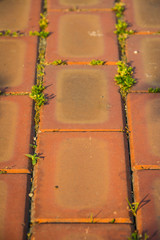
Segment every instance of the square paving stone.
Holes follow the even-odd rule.
[[[4,97],[0,97],[0,125],[1,129],[0,140],[0,168],[8,168],[21,169],[25,169],[29,167],[29,163],[27,157],[25,157],[25,154],[29,153],[30,149],[29,144],[31,143],[32,129],[32,100],[27,96],[6,96]]]
[[[37,59],[37,37],[23,37],[19,38],[0,38],[0,53],[1,51],[0,60],[0,90],[2,91],[13,92],[22,91],[22,92],[26,91],[30,91],[32,86],[34,85],[35,79],[36,57]]]
[[[160,1],[158,0],[134,0],[126,0],[124,1],[126,5],[125,17],[128,23],[131,25],[132,29],[139,31],[148,31],[148,30],[152,31],[156,31],[160,29],[160,19],[159,15],[160,9]]]
[[[131,158],[133,165],[160,165],[160,140],[159,142],[160,134],[160,94],[135,94],[131,93],[133,94],[129,94],[127,101],[128,120],[130,133]]]
[[[140,206],[138,211],[137,212],[137,225],[138,229],[141,233],[145,232],[149,235],[149,239],[155,240],[159,240],[160,238],[160,186],[160,171],[158,170],[145,170],[141,171],[136,171],[134,174],[134,185],[136,200],[138,202],[140,202]]]
[[[127,57],[128,61],[132,63],[133,67],[135,67],[135,72],[134,77],[138,83],[134,86],[133,86],[131,90],[147,90],[152,87],[153,88],[160,87],[160,73],[159,69],[160,61],[160,37],[158,36],[139,35],[131,37],[130,37],[127,42]]]
[[[115,17],[114,13],[110,12],[104,13],[87,13],[83,12],[79,13],[52,13],[52,12],[48,14],[49,21],[50,23],[48,29],[51,34],[47,39],[46,59],[50,62],[57,59],[63,59],[75,61],[89,61],[93,59],[97,59],[112,61],[118,61],[118,51],[116,35],[113,32],[115,21]]]
[[[43,107],[41,117],[41,128],[44,129],[94,129],[96,128],[101,129],[123,129],[121,98],[117,87],[114,83],[114,76],[116,72],[116,67],[109,67],[101,66],[103,67],[80,66],[60,67],[48,66],[46,69],[46,75],[45,82],[46,88],[45,92],[49,99],[48,103]],[[54,97],[50,99],[51,95]]]
[[[48,11],[55,9],[75,8],[91,9],[108,8],[112,8],[114,5],[114,0],[48,0]]]
[[[16,30],[24,31],[35,30],[39,30],[39,23],[41,8],[41,4],[42,4],[41,0],[34,0],[34,3],[30,0],[4,0],[0,1],[0,32],[1,30],[5,30],[18,31]]]
[[[69,218],[90,218],[91,216],[99,218],[116,218],[120,217],[125,218],[129,217],[126,198],[128,197],[129,186],[128,185],[128,170],[127,166],[128,162],[126,151],[126,143],[123,133],[73,133],[45,133],[40,135],[40,141],[38,150],[42,157],[38,163],[36,176],[34,211],[33,219],[52,218],[56,219]]]
[[[36,240],[43,240],[41,239],[49,240],[53,239],[60,240],[79,240],[83,239],[90,240],[124,240],[131,235],[131,229],[130,225],[119,224],[113,225],[99,224],[101,225],[95,224],[59,224],[61,225],[55,224],[40,224],[35,226],[33,229],[33,233],[32,238]]]
[[[12,175],[6,174],[1,174],[0,177],[0,190],[1,188],[0,195],[0,239],[4,240],[8,240],[10,239],[15,240],[22,239],[26,239],[27,230],[28,224],[28,201],[29,203],[28,194],[28,188],[30,177],[24,174],[16,174]]]

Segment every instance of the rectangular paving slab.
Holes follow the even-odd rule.
[[[48,103],[43,107],[41,117],[41,129],[80,129],[93,129],[97,128],[108,129],[123,129],[122,111],[120,94],[118,92],[118,87],[114,83],[114,76],[116,72],[116,67],[108,67],[74,66],[60,67],[48,66],[46,69],[46,73],[45,82],[46,88],[45,92],[49,99]],[[53,94],[55,96],[50,99]]]
[[[15,0],[17,1],[11,0],[3,0],[1,1],[0,2],[0,31],[3,30],[8,30],[15,31],[19,30],[23,31],[34,30],[39,30],[39,23],[41,7],[41,0],[34,0],[34,4],[31,0]]]
[[[159,140],[160,136],[160,94],[155,94],[151,93],[145,94],[135,94],[131,93],[133,94],[129,94],[127,101],[128,117],[129,130],[131,131],[130,135],[131,157],[132,162],[133,166],[136,165],[160,165],[160,144]]]
[[[57,59],[64,59],[78,61],[85,61],[91,60],[97,58],[102,60],[117,61],[118,59],[118,51],[116,35],[113,32],[115,21],[115,17],[114,13],[110,12],[104,13],[88,13],[84,12],[74,13],[52,13],[52,12],[48,14],[49,21],[50,23],[48,29],[51,34],[47,39],[46,59],[50,62]]]
[[[160,239],[160,203],[159,205],[160,197],[160,171],[158,170],[144,170],[142,171],[136,171],[133,176],[134,176],[134,188],[136,198],[136,202],[140,203],[138,212],[137,213],[137,224],[138,230],[142,233],[146,232],[149,235],[149,239],[158,240]]]
[[[33,229],[33,236],[32,234],[33,239],[37,240],[41,240],[45,239],[46,240],[50,240],[51,238],[55,238],[58,240],[79,240],[83,239],[90,240],[123,240],[128,239],[126,238],[130,236],[131,229],[130,225],[120,224],[116,225],[92,224],[77,224],[79,225],[73,224],[63,224],[59,225],[55,224],[37,224]]]
[[[64,9],[68,8],[69,9],[73,8],[80,9],[78,8],[87,9],[95,9],[108,8],[112,8],[114,4],[114,0],[48,0],[48,11],[56,9]]]
[[[135,72],[134,77],[138,83],[134,86],[133,86],[131,90],[148,90],[148,88],[153,88],[160,87],[160,73],[159,69],[160,59],[160,40],[159,36],[143,35],[138,35],[134,36],[131,36],[127,41],[127,57],[128,61],[132,63],[132,65],[135,69],[134,72]]]
[[[13,240],[22,239],[26,239],[27,230],[28,226],[28,211],[29,203],[28,205],[29,200],[28,193],[28,184],[30,180],[30,177],[24,174],[16,174],[12,175],[6,174],[1,174],[0,177],[0,190],[1,188],[0,195],[0,239],[7,240],[11,239]]]
[[[128,186],[127,165],[127,155],[125,155],[126,145],[123,133],[69,133],[44,133],[40,135],[40,141],[38,150],[42,157],[39,160],[35,177],[36,186],[35,199],[33,211],[34,213],[33,220],[37,218],[44,219],[83,218],[91,218],[91,216],[99,218],[125,218],[129,217],[129,213],[127,209],[127,200],[129,188]]]
[[[7,96],[3,97],[0,97],[0,125],[1,129],[0,142],[0,168],[8,168],[21,169],[25,169],[29,167],[29,162],[25,154],[29,153],[30,149],[29,145],[31,140],[32,132],[32,128],[31,130],[32,124],[32,100],[27,96]]]
[[[140,0],[142,1],[136,0],[125,0],[126,6],[125,17],[127,21],[131,25],[132,29],[139,31],[158,31],[160,28],[160,20],[159,16],[160,8],[160,4],[159,0]]]
[[[20,91],[24,92],[26,91],[30,91],[32,86],[34,85],[35,79],[36,57],[37,59],[37,37],[23,37],[19,38],[0,38],[0,53],[1,51],[0,60],[0,90],[4,92],[15,92]]]

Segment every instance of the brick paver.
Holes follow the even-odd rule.
[[[138,228],[141,232],[143,231],[147,233],[150,237],[149,239],[151,239],[155,240],[160,239],[160,207],[159,203],[160,199],[160,187],[159,189],[160,181],[160,171],[158,170],[147,170],[145,171],[139,171],[134,173],[136,201],[140,202],[140,206],[138,211],[137,214],[137,224]]]
[[[26,174],[12,175],[4,174],[6,175],[0,175],[0,190],[1,188],[0,195],[0,239],[8,240],[10,239],[14,240],[21,239],[26,239],[25,235],[26,236],[28,228],[28,218],[29,214],[28,209],[29,206],[28,201],[28,188],[30,183],[30,179]]]
[[[50,12],[48,16],[50,23],[48,28],[51,33],[47,40],[46,57],[47,61],[51,62],[56,59],[61,59],[73,61],[90,61],[96,58],[103,60],[117,61],[119,57],[118,54],[118,50],[116,44],[117,42],[115,34],[113,32],[115,21],[115,17],[112,12],[104,13],[94,13],[92,12],[88,13],[84,12],[74,13],[56,13]],[[113,44],[111,49],[110,44]]]
[[[127,44],[127,57],[129,62],[131,62],[133,67],[135,67],[135,74],[134,76],[137,82],[137,84],[136,85],[132,87],[132,91],[142,90],[146,90],[147,92],[148,88],[151,88],[160,87],[160,79],[159,74],[160,76],[159,68],[160,56],[159,51],[160,53],[160,40],[159,36],[155,35],[135,35],[137,36],[132,36],[128,39]]]
[[[49,99],[49,104],[45,105],[42,110],[41,119],[41,129],[116,129],[123,130],[123,124],[122,109],[120,95],[118,92],[118,87],[116,87],[113,81],[116,71],[116,67],[112,66],[105,67],[77,66],[58,67],[52,66],[47,66],[46,71],[45,84],[47,88],[46,93]]]

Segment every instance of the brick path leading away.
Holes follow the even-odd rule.
[[[122,57],[118,42],[117,36],[114,32],[117,21],[116,14],[112,9],[115,5],[115,0],[50,0],[46,1],[38,0],[23,0],[11,1],[0,1],[0,87],[1,91],[0,102],[0,124],[1,128],[0,141],[0,240],[65,240],[147,240],[160,240],[160,97],[160,93],[149,93],[148,88],[160,89],[160,35],[159,0],[124,0],[125,8],[123,18],[128,24],[128,28],[136,31],[126,39],[125,55],[128,63],[134,68],[134,77],[137,83],[131,88],[126,98],[122,96],[114,80],[117,70],[117,63]],[[36,101],[34,94],[30,94],[33,85],[45,87],[44,94],[47,101],[41,108]],[[103,60],[105,64],[95,66],[90,64],[91,60]],[[48,26],[43,26],[46,16],[48,20]],[[24,155],[30,153],[31,160]],[[43,37],[48,30],[49,37]]]

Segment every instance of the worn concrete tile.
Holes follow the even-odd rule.
[[[127,209],[127,203],[125,200],[128,196],[128,190],[127,161],[126,148],[125,150],[126,145],[123,133],[68,133],[45,133],[40,135],[39,150],[43,158],[39,162],[37,167],[36,182],[37,183],[36,188],[34,207],[34,214],[33,219],[38,218],[61,218],[90,218],[91,214],[99,218],[105,218],[109,217],[113,218],[120,217],[129,217],[129,213]]]
[[[29,167],[29,163],[27,158],[25,156],[26,153],[29,153],[30,149],[29,145],[31,140],[32,134],[32,128],[31,130],[32,124],[32,100],[27,96],[9,96],[5,97],[0,97],[0,124],[1,128],[0,143],[0,168],[4,168],[25,169]]]
[[[75,8],[92,9],[108,8],[112,8],[114,5],[114,0],[82,0],[58,0],[52,1],[54,0],[49,0],[48,3],[48,11],[55,9]]]
[[[131,93],[133,94],[129,94],[127,101],[128,114],[128,118],[129,128],[131,132],[130,135],[131,155],[132,165],[160,165],[160,150],[159,146],[160,130],[160,94],[135,94]]]
[[[159,19],[160,4],[159,0],[140,0],[142,1],[136,0],[125,0],[126,6],[125,17],[127,21],[128,22],[129,22],[134,30],[140,31],[155,30],[159,30],[160,26],[160,17]]]
[[[142,170],[144,171],[139,171],[134,173],[134,189],[137,203],[138,202],[140,202],[140,206],[138,211],[137,214],[137,226],[140,233],[146,233],[149,235],[149,239],[158,240],[160,239],[160,203],[159,205],[160,197],[160,188],[159,190],[160,182],[160,171],[158,170]]]
[[[28,193],[28,189],[30,178],[30,177],[24,174],[17,174],[13,175],[5,174],[1,174],[0,177],[0,190],[1,188],[0,195],[0,239],[6,240],[10,239],[14,240],[21,239],[25,239],[26,237],[27,232],[28,228],[28,210],[29,204]]]
[[[1,51],[0,60],[0,90],[2,91],[13,92],[22,91],[20,92],[30,91],[32,86],[34,85],[35,79],[36,57],[37,59],[37,37],[24,37],[20,38],[12,39],[5,38],[1,38],[0,41],[0,53]]]
[[[79,240],[83,239],[92,240],[123,240],[130,236],[131,232],[131,229],[130,225],[120,224],[113,225],[95,224],[77,224],[59,224],[61,225],[55,224],[37,224],[33,229],[33,239],[38,240],[44,239],[48,240],[52,238],[56,238],[58,240]]]
[[[132,63],[132,66],[135,68],[134,73],[135,71],[134,78],[136,79],[137,83],[136,85],[132,87],[132,90],[147,90],[152,87],[153,88],[160,87],[160,74],[159,70],[160,58],[160,40],[159,36],[154,36],[140,35],[138,36],[134,36],[129,38],[127,42],[127,57],[128,61]]]
[[[116,35],[113,32],[115,21],[115,16],[112,12],[104,13],[69,13],[54,13],[52,12],[48,14],[50,23],[48,28],[51,34],[47,39],[46,59],[50,62],[56,59],[65,59],[77,61],[88,61],[97,58],[104,60],[114,61],[118,61],[118,52]]]
[[[31,0],[15,0],[17,1],[11,0],[3,0],[1,1],[0,2],[0,30],[8,30],[15,31],[19,30],[23,31],[32,30],[38,30],[39,28],[39,17],[41,9],[41,6],[42,2],[38,0],[34,0],[33,4]]]
[[[46,95],[48,95],[48,98],[53,95],[55,96],[49,100],[48,104],[43,107],[41,117],[41,128],[45,128],[56,129],[60,128],[83,129],[96,129],[94,128],[103,129],[123,129],[123,125],[121,101],[117,86],[115,86],[113,78],[116,72],[116,67],[100,67],[80,66],[76,66],[58,67],[50,66],[46,68],[46,76],[45,80],[46,90]]]

